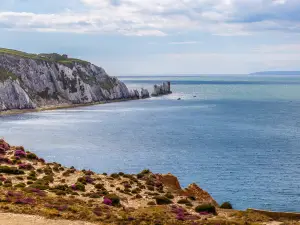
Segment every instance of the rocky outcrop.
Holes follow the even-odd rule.
[[[50,54],[36,55],[4,49],[0,49],[0,111],[15,109],[32,109],[40,107],[52,106],[70,104],[80,104],[97,102],[109,100],[124,99],[135,99],[141,95],[137,92],[128,90],[125,84],[114,77],[110,77],[102,68],[85,61],[74,59],[69,59],[66,55]]]
[[[160,85],[154,85],[154,89],[152,93],[152,96],[155,97],[163,95],[171,94],[172,93],[171,90],[171,86],[170,82],[164,82]]]
[[[160,182],[170,190],[175,191],[181,191],[181,187],[177,177],[173,175],[170,173],[166,174],[158,174],[156,175],[156,179]]]
[[[142,99],[149,98],[150,96],[149,91],[146,89],[142,88],[140,92],[139,98],[140,97]]]
[[[183,190],[183,194],[185,194],[187,196],[193,196],[199,201],[205,203],[210,203],[216,206],[218,206],[217,202],[213,199],[209,193],[200,188],[197,184],[194,183],[190,185],[185,189]]]

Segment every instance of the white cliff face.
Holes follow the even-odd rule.
[[[0,82],[0,111],[11,109],[31,109],[36,107],[35,103],[33,103],[27,94],[20,86],[19,82],[11,79],[8,79],[4,82]]]
[[[118,80],[117,78],[108,76],[103,69],[90,63],[84,62],[59,63],[52,61],[40,59],[33,59],[20,56],[0,53],[0,69],[10,72],[16,76],[16,81],[10,78],[5,80],[0,81],[0,110],[19,109],[42,107],[52,105],[86,103],[97,102],[107,100],[124,99],[139,98],[139,93],[129,91],[125,84]]]

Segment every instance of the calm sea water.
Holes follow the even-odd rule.
[[[150,168],[153,172],[165,173],[170,172],[178,176],[183,187],[194,181],[210,193],[218,202],[231,201],[236,209],[245,209],[249,207],[285,211],[300,211],[300,77],[210,76],[200,76],[198,77],[123,77],[122,79],[129,87],[150,87],[155,83],[167,80],[172,80],[174,94],[158,98],[63,110],[0,117],[0,135],[13,144],[24,146],[50,161],[56,161],[69,166],[90,169],[100,172],[112,172],[121,171],[134,174],[145,168]],[[182,98],[181,102],[176,100]]]

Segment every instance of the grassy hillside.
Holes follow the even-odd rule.
[[[8,49],[4,48],[0,48],[0,54],[6,54],[18,56],[24,58],[46,61],[59,63],[67,65],[71,65],[76,62],[79,63],[83,64],[85,65],[89,63],[89,62],[79,59],[73,58],[66,58],[62,56],[64,55],[60,55],[56,53],[46,54],[33,54],[20,51],[16,50]]]

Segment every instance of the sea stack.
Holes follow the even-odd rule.
[[[140,97],[139,95],[140,99],[142,99],[149,98],[150,96],[149,91],[146,89],[142,88],[140,93]]]
[[[171,84],[168,80],[167,82],[164,82],[160,85],[154,85],[154,89],[152,94],[151,96],[155,97],[163,95],[171,94],[172,93],[171,90]]]

